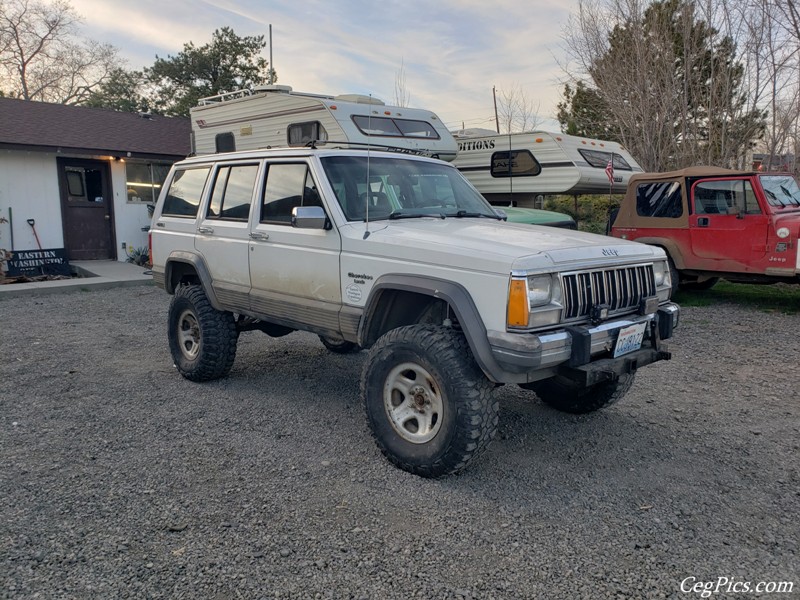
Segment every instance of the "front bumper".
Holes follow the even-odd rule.
[[[551,333],[537,334],[525,334],[491,331],[487,333],[493,359],[504,370],[503,383],[523,383],[535,381],[560,374],[587,385],[614,378],[624,373],[629,373],[644,365],[671,358],[663,341],[672,336],[672,332],[678,321],[680,308],[677,304],[669,303],[660,306],[656,313],[644,315],[633,315],[592,326],[571,326]],[[611,358],[620,328],[644,322],[649,324],[640,350],[615,358]]]

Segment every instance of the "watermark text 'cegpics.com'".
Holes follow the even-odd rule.
[[[699,594],[701,598],[708,598],[715,594],[741,594],[754,593],[763,594],[767,593],[788,594],[793,593],[794,583],[785,581],[766,581],[754,582],[728,577],[719,577],[712,580],[704,581],[690,575],[682,580],[680,586],[681,592]]]

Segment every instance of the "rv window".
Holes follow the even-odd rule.
[[[491,159],[491,175],[496,178],[505,177],[513,177],[536,176],[540,174],[541,170],[541,166],[532,154],[526,150],[514,150],[510,151],[501,151],[493,153]]]
[[[206,179],[210,169],[207,167],[195,169],[183,169],[175,172],[162,208],[162,214],[167,216],[186,217],[195,217],[199,206]]]
[[[301,206],[323,206],[317,188],[306,164],[302,163],[295,164],[273,164],[269,166],[266,180],[260,222],[267,223],[291,224],[293,208]]]
[[[255,181],[258,170],[258,164],[221,167],[218,171],[207,213],[207,218],[214,218],[232,220],[246,221],[249,215]]]
[[[369,136],[405,137],[410,138],[438,139],[440,137],[433,126],[429,123],[424,121],[381,117],[372,117],[361,115],[353,115],[352,119],[361,132]]]
[[[291,146],[303,146],[312,141],[325,141],[328,139],[327,132],[320,122],[315,121],[311,122],[290,124],[287,130],[288,144]]]
[[[639,184],[636,189],[636,206],[638,215],[647,217],[680,218],[683,213],[681,186],[679,182],[654,182]]]
[[[215,135],[215,147],[217,153],[227,152],[231,152],[236,150],[234,134],[231,132],[226,132]]]
[[[578,149],[581,155],[591,167],[605,169],[613,154],[613,166],[614,170],[624,170],[631,171],[632,167],[620,154],[604,151],[584,149]]]

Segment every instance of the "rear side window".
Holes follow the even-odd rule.
[[[538,176],[541,171],[541,166],[532,154],[527,150],[513,150],[509,151],[501,151],[493,153],[491,159],[491,175],[496,178],[505,177]]]
[[[250,165],[234,165],[221,167],[218,171],[208,209],[207,217],[228,220],[246,221],[249,214],[258,168],[257,164]]]
[[[680,182],[654,182],[652,183],[642,183],[637,186],[636,193],[636,206],[638,216],[647,217],[680,218],[683,213],[681,186]]]
[[[305,163],[295,163],[293,164],[273,164],[269,166],[265,185],[260,222],[265,223],[291,224],[293,208],[301,206],[323,206],[314,180]]]
[[[162,210],[163,215],[179,217],[189,217],[194,218],[197,214],[203,191],[210,167],[191,169],[182,169],[176,171],[167,193]]]

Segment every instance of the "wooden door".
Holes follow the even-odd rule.
[[[58,158],[58,167],[65,245],[68,251],[70,260],[91,260],[116,259],[116,252],[113,231],[113,204],[110,181],[110,171],[107,162],[90,160]]]

